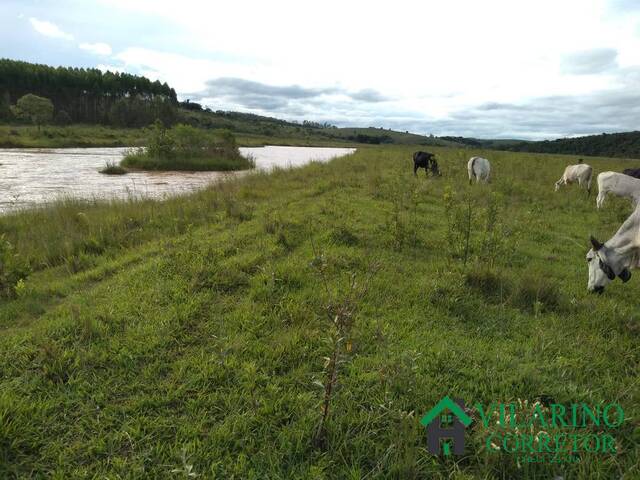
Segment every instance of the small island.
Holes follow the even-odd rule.
[[[241,155],[234,136],[229,130],[208,130],[198,129],[189,125],[179,124],[167,129],[160,121],[156,121],[150,130],[146,148],[138,148],[129,152],[120,163],[120,167],[127,169],[134,169],[160,171],[229,171],[249,169],[256,167],[254,161]]]

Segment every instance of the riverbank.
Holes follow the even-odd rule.
[[[164,171],[131,169],[125,171],[119,164],[131,150],[126,148],[110,148],[16,149],[0,149],[0,214],[50,203],[62,198],[107,199],[119,198],[126,200],[149,198],[158,199],[176,195],[183,195],[206,187],[210,184],[234,176],[242,176],[251,170],[221,171],[202,171],[196,172],[181,170]],[[234,156],[243,157],[242,161],[255,163],[255,169],[266,170],[291,166],[301,166],[311,161],[327,161],[332,158],[353,153],[353,149],[344,148],[267,146],[263,147],[240,147]],[[110,166],[124,175],[106,175],[102,173]],[[174,158],[171,163],[162,168],[177,168]]]
[[[606,240],[630,211],[629,203],[614,198],[599,212],[580,189],[569,187],[554,195],[552,189],[564,166],[577,158],[475,151],[491,159],[494,181],[488,186],[467,186],[467,150],[436,148],[443,178],[413,177],[410,147],[372,147],[333,161],[230,180],[193,194],[163,201],[61,202],[48,208],[0,217],[3,246],[16,269],[28,266],[32,273],[11,285],[11,297],[0,301],[0,477],[28,476],[89,477],[164,477],[187,470],[206,478],[329,478],[394,476],[400,478],[550,478],[608,478],[637,474],[638,455],[635,426],[630,422],[613,432],[619,451],[614,455],[584,454],[576,464],[521,463],[514,455],[486,452],[480,423],[466,430],[464,463],[428,455],[421,416],[447,394],[473,403],[553,401],[564,404],[620,401],[630,420],[640,415],[635,369],[639,359],[635,276],[628,284],[616,283],[602,296],[586,295],[588,233]],[[325,422],[319,429],[334,354],[340,360]],[[623,169],[625,161],[593,159],[596,171]]]
[[[92,125],[75,125],[62,127],[56,126],[45,126],[39,131],[35,126],[15,125],[0,125],[0,148],[48,148],[131,147],[144,146],[148,133],[148,128],[138,128],[126,129]],[[248,134],[238,133],[236,137],[238,145],[247,147],[271,145],[288,146],[308,146],[345,147],[358,145],[354,142],[339,140],[331,140],[311,135],[302,135],[298,138]]]
[[[61,127],[55,126],[43,126],[40,131],[35,126],[13,125],[0,125],[0,148],[73,148],[96,147],[132,147],[145,145],[146,129],[125,129],[91,125],[77,125]]]

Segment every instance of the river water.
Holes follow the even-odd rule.
[[[149,197],[158,198],[190,192],[224,178],[245,174],[247,172],[133,172],[123,175],[106,175],[98,173],[107,162],[118,163],[128,148],[64,148],[60,149],[0,149],[0,214],[53,201],[65,197],[92,199],[97,198],[138,198]],[[263,147],[241,147],[242,155],[251,155],[255,160],[257,169],[266,170],[276,167],[300,166],[312,161],[327,161],[333,158],[353,153],[354,148],[295,147],[267,146]]]

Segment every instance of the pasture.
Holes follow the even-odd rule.
[[[626,285],[616,280],[601,297],[586,292],[589,233],[607,241],[632,210],[628,201],[610,197],[602,210],[574,184],[554,194],[554,184],[574,157],[428,147],[438,155],[441,178],[413,177],[412,147],[363,147],[355,155],[297,169],[253,174],[186,197],[168,200],[112,203],[65,201],[46,209],[0,217],[3,263],[0,309],[0,478],[193,478],[349,478],[590,478],[638,478],[640,321],[638,304],[639,272]],[[420,417],[445,395],[489,403],[553,398],[557,403],[620,401],[628,420],[615,434],[618,453],[612,456],[583,455],[579,462],[567,464],[523,464],[505,453],[486,453],[479,428],[467,432],[467,455],[448,459],[429,455]],[[491,184],[468,186],[467,161],[474,154],[491,160]],[[585,158],[595,171],[621,170],[635,164],[622,160]],[[11,282],[29,270],[26,280]]]

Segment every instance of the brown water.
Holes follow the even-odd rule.
[[[149,197],[158,198],[190,192],[224,178],[245,174],[248,172],[134,172],[123,175],[105,175],[98,172],[108,162],[119,163],[127,148],[65,148],[61,149],[0,149],[0,213],[47,203],[63,197],[86,198],[140,198]],[[266,170],[275,167],[300,166],[311,161],[324,161],[355,152],[350,148],[288,147],[269,146],[240,148],[242,155],[250,155],[255,159],[257,169]]]

